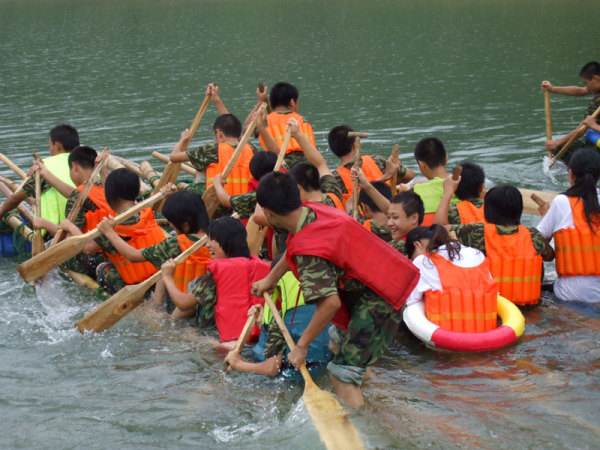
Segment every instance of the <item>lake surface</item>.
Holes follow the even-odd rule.
[[[0,0],[0,150],[27,169],[32,151],[46,151],[48,129],[64,121],[78,127],[83,143],[140,161],[148,158],[152,150],[168,151],[195,114],[207,81],[217,81],[228,108],[243,118],[253,105],[256,82],[289,80],[301,88],[300,110],[313,123],[319,146],[333,162],[326,148],[326,132],[342,122],[371,133],[363,150],[386,155],[395,142],[402,146],[404,164],[415,167],[411,152],[419,138],[436,135],[447,144],[451,165],[468,157],[484,166],[489,181],[557,191],[566,188],[564,170],[543,172],[544,116],[540,80],[549,79],[556,84],[577,84],[579,67],[599,56],[598,0],[476,1],[270,1]],[[54,275],[36,290],[24,284],[15,271],[17,260],[2,259],[0,271],[0,448],[106,449],[195,448],[320,448],[318,437],[301,402],[302,387],[279,380],[222,372],[221,359],[193,329],[138,312],[105,334],[80,336],[73,328],[74,321],[95,305],[92,294]],[[378,363],[365,388],[368,406],[352,418],[369,448],[592,449],[600,443],[600,310],[595,306],[563,304],[546,295],[540,307],[528,310],[526,335],[517,346],[484,355],[453,355],[430,352],[403,330],[391,352]],[[553,96],[554,130],[560,134],[579,123],[588,99]],[[194,142],[210,142],[213,110],[206,116]],[[318,381],[328,389],[327,378]]]

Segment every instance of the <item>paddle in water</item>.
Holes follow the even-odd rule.
[[[558,160],[564,156],[571,146],[575,140],[579,139],[586,131],[588,127],[585,123],[581,123],[573,133],[569,140],[564,144],[560,150],[552,159],[549,166],[551,168]],[[600,115],[600,105],[594,112],[591,117],[595,119]]]
[[[41,217],[41,176],[39,170],[36,170],[34,175],[35,185],[35,191],[34,216],[37,218]],[[44,251],[44,242],[42,234],[42,229],[34,227],[34,232],[32,240],[32,256],[36,256]],[[38,154],[34,155],[34,160],[37,161],[39,160]]]

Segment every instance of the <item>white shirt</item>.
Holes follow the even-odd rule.
[[[560,300],[567,301],[600,302],[600,276],[579,276],[561,277],[559,276],[554,284],[554,293]],[[568,197],[563,194],[559,194],[552,201],[549,210],[537,226],[541,234],[548,239],[552,238],[553,234],[562,229],[575,227]]]
[[[418,283],[408,298],[406,304],[407,306],[422,300],[425,292],[431,290],[441,290],[442,288],[439,274],[436,267],[429,257],[425,255],[420,255],[412,262],[420,270],[420,278]],[[458,267],[469,268],[476,267],[483,263],[485,257],[483,253],[476,249],[462,245],[458,258],[451,262]],[[441,246],[436,253],[448,260],[449,260],[448,253],[445,246]]]

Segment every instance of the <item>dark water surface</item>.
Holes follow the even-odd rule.
[[[80,130],[83,143],[99,148],[107,144],[115,153],[141,161],[154,149],[168,150],[192,119],[207,81],[218,81],[226,104],[241,117],[253,106],[256,81],[290,80],[301,89],[301,110],[313,123],[321,149],[326,150],[326,130],[344,122],[371,133],[364,150],[386,155],[394,142],[402,145],[405,164],[415,167],[410,155],[417,139],[434,134],[446,142],[452,163],[468,157],[484,165],[491,183],[509,182],[539,189],[564,189],[563,173],[544,174],[542,163],[544,135],[543,102],[538,83],[546,77],[557,84],[575,84],[581,64],[600,57],[599,6],[597,0],[479,1],[196,1],[101,1],[0,0],[0,150],[26,168],[32,151],[46,149],[47,132],[56,122],[70,122]],[[102,335],[80,337],[72,323],[94,305],[90,293],[54,276],[36,290],[23,284],[15,271],[16,260],[0,259],[0,448],[122,448],[320,448],[318,438],[299,399],[302,386],[245,375],[224,375],[219,358],[193,330],[138,313]],[[600,312],[596,306],[564,305],[547,296],[540,307],[527,311],[527,333],[517,346],[485,355],[451,355],[430,352],[404,331],[391,353],[378,364],[365,388],[369,407],[352,418],[370,448],[592,449],[600,443]],[[587,99],[553,97],[553,116],[556,132],[565,131],[581,119]],[[195,141],[208,143],[214,111],[208,113]]]

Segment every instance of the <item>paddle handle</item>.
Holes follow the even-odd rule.
[[[398,174],[396,170],[392,176],[390,190],[391,188],[391,194],[393,198],[397,194]],[[391,161],[395,162],[398,161],[400,152],[400,145],[396,144],[393,144],[390,156]]]
[[[2,153],[0,153],[0,160],[6,164],[13,172],[17,174],[20,178],[25,179],[27,178],[27,175],[25,171],[24,171],[14,163],[5,155]]]
[[[586,124],[581,124],[575,131],[569,140],[564,144],[559,152],[555,156],[548,167],[552,167],[567,151],[575,140],[582,136],[588,128]],[[600,106],[592,113],[592,118],[596,119],[600,113]]]
[[[530,197],[538,206],[544,206],[547,202],[536,194],[534,193],[532,193]]]
[[[197,131],[200,125],[202,119],[204,115],[207,110],[210,103],[210,95],[205,95],[205,96],[199,107],[199,108],[194,117],[190,126],[190,137],[193,138]]]
[[[551,111],[550,92],[545,89],[544,92],[544,100],[545,120],[545,124],[546,140],[552,140],[552,132]]]
[[[452,179],[457,182],[462,173],[462,166],[460,165],[456,165],[458,166],[455,166],[452,172]]]
[[[238,354],[240,353],[246,341],[256,322],[256,311],[252,311],[252,313],[248,317],[234,348],[232,351]],[[225,370],[227,371],[231,370],[231,366],[225,361]]]
[[[347,136],[349,137],[366,138],[368,137],[368,133],[367,132],[351,131],[352,132],[348,132]]]
[[[289,146],[291,138],[291,131],[288,125],[286,129],[281,147],[280,148],[276,162],[273,171],[277,172],[280,170],[283,164],[285,155]]]
[[[352,198],[353,204],[353,217],[356,221],[358,218],[358,214],[359,192],[359,180],[357,176],[353,181],[353,194]],[[353,165],[353,168],[358,169],[360,168],[360,156],[361,140],[360,142],[361,137],[357,135],[355,143],[356,147],[357,147]]]
[[[182,163],[181,167],[184,171],[193,176],[196,176],[198,173],[198,171],[190,165],[186,163]],[[165,163],[169,163],[170,161],[169,157],[157,151],[153,151],[152,156],[160,161]]]
[[[34,215],[39,218],[41,215],[41,176],[39,170],[36,170],[34,175],[35,185],[35,208]],[[34,227],[34,233],[32,243],[32,257],[44,251],[44,246],[42,234],[40,229]],[[39,159],[36,155],[35,160]]]
[[[7,184],[4,180],[1,180],[0,185],[0,190],[7,198],[15,192],[16,192],[17,188],[16,186],[11,186]],[[30,222],[34,221],[33,220],[33,215],[31,211],[22,203],[17,206],[17,210]]]

